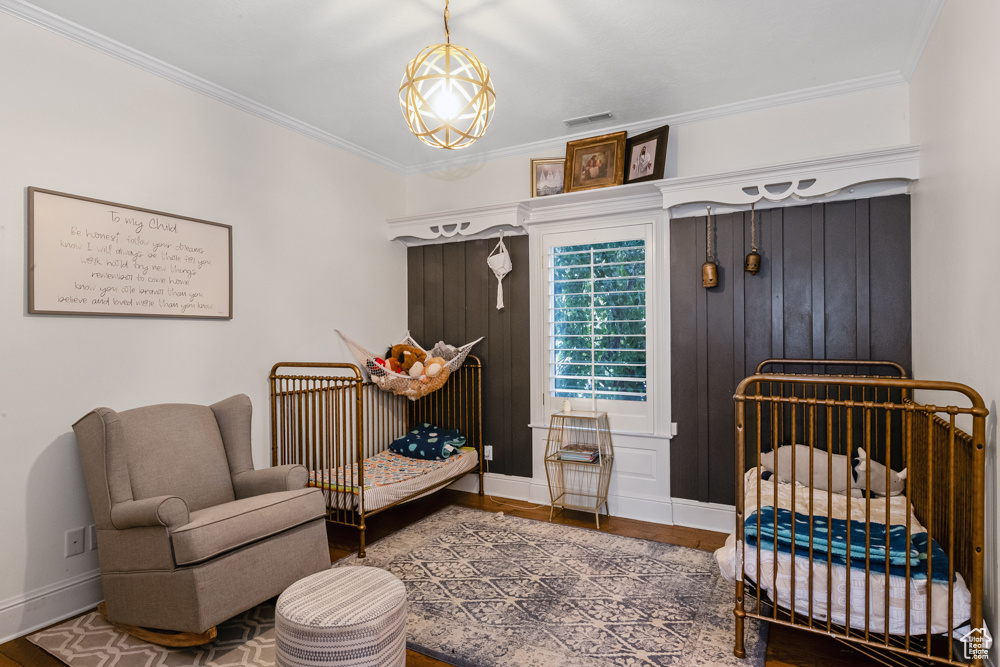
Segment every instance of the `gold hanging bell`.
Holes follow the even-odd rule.
[[[751,206],[751,252],[746,256],[745,265],[745,270],[752,275],[756,275],[760,269],[761,265],[761,256],[757,251],[756,240],[755,217],[755,207],[753,203]]]
[[[702,285],[706,288],[716,287],[718,283],[718,272],[716,262],[709,260],[702,265]]]
[[[702,267],[702,284],[704,288],[711,288],[718,286],[718,267],[714,259],[712,252],[712,229],[711,208],[707,206],[706,231],[706,260]]]

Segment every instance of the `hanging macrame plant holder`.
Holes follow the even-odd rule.
[[[503,231],[501,231],[499,241],[487,259],[487,264],[495,275],[498,281],[496,309],[501,311],[504,307],[502,280],[512,269],[512,264],[510,255],[503,241]]]
[[[457,348],[455,356],[446,361],[439,374],[423,383],[420,378],[413,378],[407,374],[393,372],[377,362],[381,355],[372,352],[346,336],[340,331],[336,330],[357,360],[359,364],[368,374],[372,382],[382,389],[414,401],[435,391],[443,386],[452,372],[461,367],[473,346],[480,341],[483,337]],[[409,345],[428,353],[408,334],[399,344]]]

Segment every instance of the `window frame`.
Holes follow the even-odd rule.
[[[613,224],[606,221],[583,225],[561,226],[557,229],[548,229],[541,233],[535,256],[540,267],[536,292],[539,302],[535,312],[539,319],[540,340],[535,344],[540,356],[537,366],[544,414],[535,418],[547,420],[547,415],[561,411],[564,398],[553,395],[552,354],[551,338],[554,331],[551,257],[553,248],[577,245],[597,244],[642,239],[645,247],[646,373],[646,401],[570,398],[573,409],[608,412],[615,431],[652,434],[656,431],[656,409],[664,380],[660,371],[660,354],[658,350],[660,308],[658,304],[659,286],[659,249],[660,241],[655,233],[655,221],[646,216],[644,220],[617,221]]]

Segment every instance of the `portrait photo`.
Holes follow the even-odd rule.
[[[624,175],[625,153],[625,131],[602,136],[567,142],[566,169],[564,183],[564,191],[569,192],[622,184]]]
[[[626,152],[628,156],[628,161],[625,168],[625,183],[632,183],[663,178],[669,125],[654,130],[642,133],[628,138]]]
[[[565,157],[558,158],[531,159],[531,197],[539,197],[562,193],[564,189]]]

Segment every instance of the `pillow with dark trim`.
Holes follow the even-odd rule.
[[[389,450],[408,457],[429,460],[443,460],[460,453],[460,449],[466,444],[466,438],[457,430],[442,429],[424,422],[408,433],[398,438],[390,444]]]

